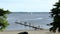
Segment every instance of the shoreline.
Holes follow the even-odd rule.
[[[6,30],[2,32],[0,32],[0,34],[17,34],[23,32],[28,32],[28,34],[55,34],[48,31],[50,30],[44,30],[46,29],[42,30]],[[60,33],[54,33],[56,34],[60,34]]]
[[[40,29],[42,30],[38,29],[36,30],[32,29],[30,30],[5,30],[2,32],[9,31],[39,31],[48,30],[50,29]]]

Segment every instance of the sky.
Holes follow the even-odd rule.
[[[56,0],[0,0],[0,8],[3,8],[4,10],[8,10],[7,9],[12,12],[50,12],[50,11],[53,7],[53,5],[58,1]]]

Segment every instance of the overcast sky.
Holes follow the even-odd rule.
[[[12,12],[48,12],[52,9],[53,5],[54,4],[56,4],[54,3],[58,1],[56,0],[0,0],[0,8],[2,8],[10,10]]]

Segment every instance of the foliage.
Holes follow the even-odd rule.
[[[51,17],[53,18],[53,22],[49,24],[53,26],[50,28],[50,31],[56,32],[57,28],[59,33],[60,31],[60,0],[53,6],[57,6],[51,10]]]
[[[0,30],[3,30],[9,25],[7,20],[7,16],[6,15],[10,13],[9,10],[6,10],[0,9]]]

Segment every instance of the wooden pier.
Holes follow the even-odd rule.
[[[28,22],[24,22],[24,24],[22,23],[16,22],[14,23],[18,24],[30,27],[36,29],[34,30],[40,29],[38,30],[43,30],[43,29],[39,27],[33,26],[31,24],[27,25],[29,24],[25,24]]]

